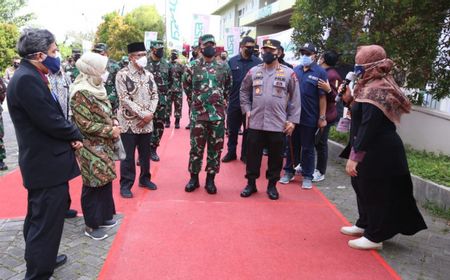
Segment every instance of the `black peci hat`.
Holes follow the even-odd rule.
[[[143,51],[146,51],[145,44],[142,42],[135,42],[127,45],[128,52],[129,54],[131,53]]]

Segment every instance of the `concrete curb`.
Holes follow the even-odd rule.
[[[450,209],[450,188],[448,188],[417,176],[412,174],[411,174],[413,185],[413,190],[415,198],[420,205],[422,205],[428,202],[431,202],[445,209]],[[334,159],[340,161],[344,159],[339,158],[339,155],[345,147],[345,146],[332,140],[328,140],[329,148],[329,159]]]

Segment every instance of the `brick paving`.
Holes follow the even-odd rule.
[[[384,242],[384,249],[380,252],[384,258],[403,279],[410,280],[440,280],[448,279],[450,274],[450,222],[432,216],[425,210],[421,209],[429,229],[412,236],[405,236],[399,235],[388,241]],[[96,279],[106,257],[112,241],[119,226],[109,230],[110,237],[102,241],[94,241],[84,236],[83,231],[84,223],[82,217],[69,220],[66,220],[60,252],[68,255],[69,259],[67,264],[55,271],[54,279],[75,279],[79,280]],[[18,220],[0,220],[0,279],[23,279],[25,268],[23,257],[24,246],[22,232],[23,221]],[[345,173],[343,161],[330,159],[325,181],[318,183],[318,187],[324,194],[350,222],[355,221],[357,213],[355,196],[348,177]],[[5,143],[7,151],[7,157],[6,162],[12,171],[17,165],[17,147],[13,128],[8,113],[4,111],[3,115],[5,124]],[[279,185],[279,188],[296,187],[294,182],[286,186]],[[6,173],[0,172],[0,176]],[[362,274],[361,279],[365,279]]]
[[[110,237],[101,241],[96,241],[84,235],[84,221],[82,217],[78,217],[71,219],[66,219],[59,253],[68,255],[68,259],[67,263],[61,267],[55,270],[53,279],[70,280],[79,280],[96,279],[102,267],[117,231],[120,226],[121,216],[117,214],[116,219],[120,220],[118,225],[112,228],[105,230]],[[11,219],[0,220],[0,279],[15,280],[24,279],[26,268],[24,257],[24,250],[25,246],[22,232],[23,224],[23,220]]]

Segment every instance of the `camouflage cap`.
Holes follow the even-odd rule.
[[[172,49],[171,52],[173,54],[177,54],[178,56],[179,52],[177,49]]]
[[[160,49],[158,48],[163,48],[164,46],[164,44],[162,40],[153,40],[155,41],[151,41],[150,47],[153,48]]]
[[[202,36],[201,37],[201,44],[204,44],[210,42],[215,44],[216,43],[215,40],[214,36],[211,34],[206,34]]]
[[[121,61],[125,62],[129,62],[129,60],[128,56],[122,56]]]
[[[91,50],[94,52],[106,52],[107,50],[107,45],[104,43],[98,43],[96,44],[95,44],[93,49]]]

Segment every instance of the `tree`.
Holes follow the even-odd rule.
[[[19,36],[19,32],[16,26],[12,24],[4,23],[0,23],[0,72],[3,73],[6,68],[11,65],[12,60],[16,53],[15,49],[17,40]]]
[[[294,41],[299,45],[310,40],[317,44],[323,49],[335,49],[343,54],[343,61],[353,63],[356,46],[364,44],[378,44],[383,46],[396,64],[394,74],[400,85],[411,88],[424,89],[427,84],[431,85],[435,98],[439,99],[450,94],[448,90],[448,79],[443,81],[441,77],[448,77],[448,54],[443,57],[447,59],[447,64],[435,62],[440,48],[446,43],[440,41],[446,18],[450,18],[450,6],[448,0],[406,0],[384,1],[374,0],[364,1],[342,0],[298,0],[295,5],[291,23],[294,28]],[[329,38],[323,36],[325,29],[329,32]],[[448,36],[447,38],[447,53],[448,51]]]
[[[11,23],[9,24],[14,24],[20,27],[24,25],[26,23],[34,18],[34,14],[30,13],[19,16],[16,15],[17,12],[26,5],[27,0],[0,0],[0,22]]]
[[[121,16],[118,12],[112,12],[103,16],[103,22],[97,27],[95,43],[103,42],[107,44],[109,49],[108,52],[111,57],[118,60],[127,53],[127,44],[137,41],[144,41],[144,31],[154,31],[158,32],[158,37],[161,38],[164,36],[164,24],[162,18],[158,13],[154,5],[144,5],[135,9],[125,16]]]

